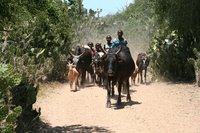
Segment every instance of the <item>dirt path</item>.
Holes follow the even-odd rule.
[[[191,84],[154,83],[147,85],[131,86],[131,96],[133,102],[127,103],[124,96],[122,99],[122,108],[116,109],[115,102],[116,104],[116,98],[112,98],[112,108],[106,108],[106,90],[95,86],[87,87],[76,92],[70,91],[68,84],[57,84],[43,85],[39,94],[35,107],[41,107],[41,117],[44,122],[49,124],[47,129],[43,129],[43,132],[56,132],[60,133],[71,132],[105,132],[128,133],[200,133],[200,89]]]

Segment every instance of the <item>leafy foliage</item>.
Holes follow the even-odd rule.
[[[13,133],[16,126],[16,121],[18,116],[21,114],[22,110],[21,106],[13,106],[12,102],[11,104],[12,98],[12,96],[10,91],[12,87],[16,86],[17,85],[21,82],[22,78],[22,76],[21,75],[16,73],[10,65],[0,64],[0,106],[0,132],[3,133]]]
[[[200,24],[199,20],[200,16],[199,11],[200,2],[197,0],[193,0],[189,2],[186,0],[179,0],[175,1],[165,0],[150,0],[154,8],[155,14],[156,19],[158,23],[158,31],[152,41],[149,51],[152,56],[154,60],[153,65],[158,74],[165,76],[170,79],[175,80],[173,79],[180,80],[185,80],[190,81],[194,79],[195,75],[194,71],[194,67],[187,62],[188,58],[196,59],[195,54],[194,56],[193,50],[195,47],[198,51],[200,48],[199,36],[200,28],[199,30]],[[175,39],[170,40],[169,38],[171,38],[174,31],[175,31]],[[170,41],[172,45],[168,45],[165,41],[167,39]]]
[[[37,88],[25,82],[23,77],[22,74],[18,74],[11,65],[1,64],[0,65],[0,106],[1,104],[0,111],[0,132],[5,133],[21,132],[25,132],[30,131],[38,119],[41,112],[37,112],[37,111],[32,109],[32,105],[36,102]]]
[[[62,56],[66,56],[71,43],[71,21],[68,15],[68,9],[67,4],[61,1],[57,1],[41,0],[39,3],[37,0],[31,1],[22,1],[24,2],[18,1],[7,1],[2,3],[1,5],[5,10],[3,14],[0,14],[1,21],[0,26],[3,31],[0,35],[2,39],[0,56],[1,62],[5,63],[9,63],[13,65],[19,72],[23,72],[26,76],[30,77],[29,81],[36,82],[42,79],[46,79],[47,75],[51,79],[64,79],[65,68],[64,70],[58,72],[54,70],[60,67],[56,64],[64,65],[64,62],[60,60]],[[3,7],[4,4],[13,5],[6,8],[7,6]],[[15,14],[12,11],[16,10]],[[20,15],[21,17],[16,17]],[[12,10],[9,9],[12,8]]]
[[[196,82],[198,87],[200,87],[200,53],[195,47],[193,50],[194,55],[195,53],[196,59],[192,58],[188,58],[188,62],[193,65],[193,66],[195,69]]]
[[[34,87],[33,84],[21,83],[20,84],[12,88],[11,93],[12,91],[12,102],[15,106],[19,106],[22,107],[22,111],[20,116],[17,119],[17,123],[16,132],[26,132],[30,131],[39,120],[40,113],[40,109],[39,112],[37,110],[33,110],[32,108],[32,105],[36,102],[36,98],[38,89],[38,87]]]
[[[48,79],[57,80],[61,80],[65,79],[65,63],[62,59],[66,57],[71,44],[72,36],[73,35],[71,26],[73,19],[69,17],[69,11],[67,2],[64,2],[60,0],[52,1],[54,0],[28,0],[24,1],[18,0],[3,0],[0,3],[1,12],[0,10],[0,80],[0,105],[1,103],[0,112],[0,132],[6,133],[21,132],[28,132],[33,126],[38,119],[40,114],[35,110],[32,109],[32,105],[36,100],[37,90],[38,88],[33,85],[41,81]]]
[[[193,52],[192,51],[192,47],[188,48],[187,47],[187,42],[184,38],[180,38],[175,30],[166,36],[164,32],[165,31],[158,31],[157,35],[153,38],[152,42],[148,51],[151,57],[151,65],[154,70],[156,76],[157,75],[161,75],[168,79],[175,80],[180,80],[189,81],[194,78],[194,70],[191,64],[187,62],[187,58],[193,58],[194,56]]]
[[[157,15],[157,17],[160,23],[166,23],[168,24],[170,29],[173,30],[178,30],[178,33],[183,35],[187,35],[187,34],[192,32],[195,36],[199,36],[198,35],[200,31],[200,16],[199,11],[200,13],[199,5],[200,7],[200,1],[198,0],[192,0],[189,2],[186,0],[178,0],[174,1],[168,0],[150,0],[154,2],[155,11]]]

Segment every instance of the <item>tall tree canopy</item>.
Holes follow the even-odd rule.
[[[169,0],[152,0],[154,4],[155,9],[155,13],[157,14],[159,22],[162,23],[167,23],[169,26],[171,30],[178,30],[179,34],[185,34],[192,33],[195,37],[199,36],[200,28],[200,10],[199,5],[200,7],[200,1],[198,0],[189,0],[191,1],[185,0],[175,0],[177,1]]]

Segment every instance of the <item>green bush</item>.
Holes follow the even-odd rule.
[[[7,133],[20,132],[18,133],[30,131],[36,122],[38,121],[40,113],[35,110],[32,109],[32,105],[36,102],[37,91],[37,87],[34,87],[34,84],[28,84],[25,79],[27,78],[23,78],[22,74],[18,74],[11,65],[4,64],[0,64],[0,116],[0,132],[3,133]]]
[[[196,57],[197,58],[188,58],[188,62],[193,65],[194,69],[195,67],[195,71],[196,83],[199,88],[200,86],[200,52],[195,48],[194,47],[193,51]]]
[[[0,8],[4,9],[4,12],[0,12],[0,32],[0,38],[3,38],[0,41],[0,62],[2,63],[11,64],[19,73],[23,73],[26,77],[30,78],[28,80],[33,83],[49,79],[60,79],[61,76],[64,79],[66,69],[60,69],[60,71],[56,73],[52,72],[57,70],[60,66],[57,65],[64,65],[64,61],[61,60],[62,57],[67,55],[71,45],[72,35],[73,34],[71,26],[72,22],[71,18],[68,15],[68,5],[64,2],[60,0],[56,1],[42,0],[39,2],[36,0],[26,2],[28,1],[4,1],[0,4]]]
[[[38,89],[38,87],[34,87],[34,85],[33,84],[21,83],[20,84],[12,88],[11,92],[12,94],[12,104],[16,106],[20,106],[22,107],[22,111],[20,116],[17,119],[17,123],[16,132],[20,132],[19,133],[23,132],[27,132],[31,130],[38,121],[39,120],[40,112],[41,111],[37,112],[37,111],[32,109],[32,105],[36,102],[36,98]]]
[[[196,47],[197,44],[191,40],[192,41],[188,41],[189,38],[185,38],[178,35],[176,31],[174,31],[167,33],[162,30],[159,30],[153,39],[150,46],[148,51],[151,57],[151,66],[156,74],[156,75],[160,75],[166,78],[171,80],[182,81],[190,81],[194,80],[195,75],[194,74],[194,67],[189,63],[187,59],[190,58],[195,58],[195,56],[193,52],[193,48]]]
[[[0,111],[0,132],[3,133],[13,133],[14,131],[15,130],[17,117],[21,114],[22,110],[21,106],[14,106],[12,103],[12,95],[10,91],[12,88],[13,87],[19,84],[21,84],[20,83],[22,79],[22,75],[16,73],[10,65],[0,64],[0,106],[1,104]]]

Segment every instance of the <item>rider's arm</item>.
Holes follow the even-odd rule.
[[[111,48],[117,47],[116,44],[116,40],[115,38],[112,42],[112,47]]]
[[[124,39],[124,44],[127,45],[128,43],[126,39]]]

